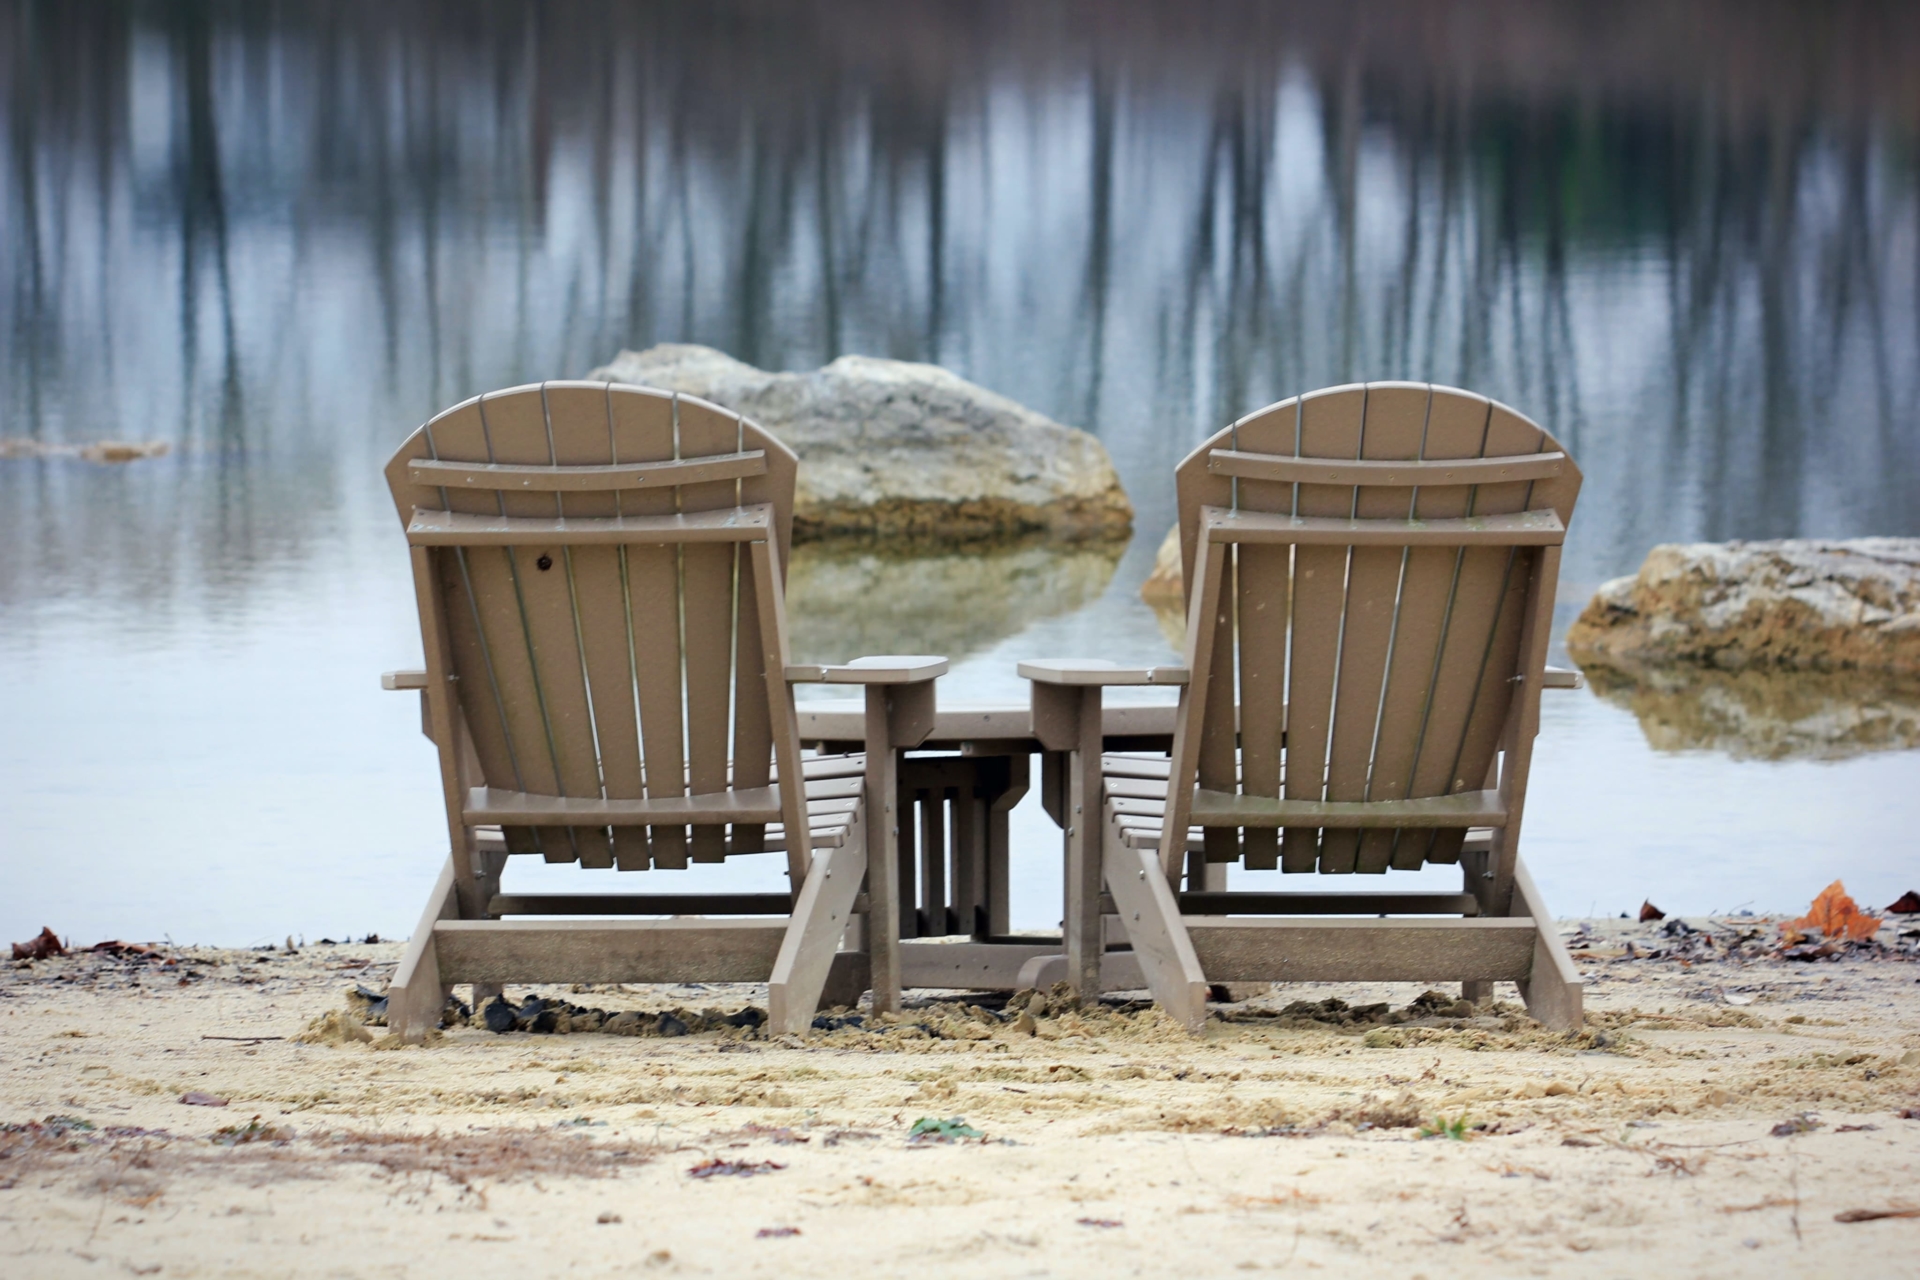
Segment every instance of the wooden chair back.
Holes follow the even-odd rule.
[[[547,382],[482,395],[442,412],[411,435],[385,470],[412,547],[431,698],[445,688],[450,733],[439,735],[450,820],[457,832],[499,820],[509,850],[590,867],[674,868],[764,849],[767,820],[783,821],[798,891],[808,856],[799,750],[785,674],[784,589],[797,460],[788,448],[754,422],[696,398],[606,383]],[[776,756],[780,778],[794,781],[771,798]]]
[[[1208,859],[1292,872],[1367,873],[1458,861],[1467,821],[1450,811],[1443,826],[1393,803],[1445,797],[1462,812],[1479,803],[1487,823],[1518,822],[1533,729],[1516,710],[1536,712],[1561,541],[1580,486],[1581,473],[1550,434],[1517,412],[1472,393],[1429,384],[1388,382],[1330,388],[1265,407],[1211,437],[1179,465],[1177,479],[1191,677],[1178,720],[1162,860],[1174,875],[1189,820],[1204,825]],[[1490,769],[1501,746],[1509,748],[1496,799],[1487,798]]]

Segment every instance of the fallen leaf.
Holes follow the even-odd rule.
[[[1639,921],[1645,923],[1664,919],[1666,915],[1664,911],[1655,906],[1648,900],[1644,900],[1639,912]]]
[[[1880,918],[1861,911],[1853,899],[1845,893],[1843,881],[1837,880],[1828,886],[1815,898],[1806,915],[1787,923],[1783,928],[1791,941],[1796,941],[1809,931],[1818,930],[1823,938],[1863,941],[1872,937],[1878,930],[1882,922]]]
[[[1910,890],[1886,908],[1888,913],[1903,914],[1920,914],[1920,893]]]
[[[192,1091],[181,1096],[179,1102],[185,1105],[211,1107],[224,1107],[229,1105],[228,1099],[197,1091]]]
[[[12,960],[36,960],[58,955],[65,955],[67,950],[49,927],[43,927],[41,933],[28,942],[11,944]]]

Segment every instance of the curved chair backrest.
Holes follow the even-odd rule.
[[[785,821],[787,832],[806,831],[802,787],[771,788],[773,758],[785,779],[801,777],[785,670],[783,587],[792,520],[796,456],[764,429],[720,407],[674,393],[606,383],[550,382],[489,393],[448,409],[412,433],[385,471],[413,551],[430,687],[450,679],[472,754],[441,740],[451,820],[502,825],[509,850],[602,867],[677,867],[764,848],[766,822]]]
[[[1466,827],[1517,821],[1528,749],[1510,713],[1529,699],[1536,711],[1561,540],[1580,486],[1581,473],[1549,433],[1508,407],[1448,386],[1388,382],[1330,388],[1262,408],[1202,443],[1177,468],[1182,556],[1188,600],[1190,685],[1177,731],[1163,860],[1171,872],[1189,818],[1205,828],[1209,859],[1298,872],[1375,872],[1458,860]],[[1495,793],[1488,774],[1503,743],[1522,750]],[[1236,771],[1235,701],[1240,721]]]

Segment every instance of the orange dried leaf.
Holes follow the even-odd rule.
[[[1867,940],[1877,932],[1881,924],[1880,918],[1861,911],[1853,899],[1845,893],[1843,882],[1836,880],[1821,892],[1814,900],[1807,915],[1789,922],[1786,929],[1797,935],[1817,928],[1825,939]]]

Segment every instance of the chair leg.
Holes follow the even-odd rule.
[[[436,1029],[450,988],[442,982],[434,939],[434,927],[440,920],[458,918],[459,910],[453,858],[449,856],[388,989],[388,1030],[404,1043],[421,1043],[429,1031]]]
[[[1577,1030],[1584,1022],[1584,983],[1555,931],[1553,919],[1523,862],[1516,859],[1513,904],[1535,922],[1534,956],[1529,978],[1517,986],[1530,1015],[1547,1027],[1563,1031]]]
[[[1168,1014],[1195,1035],[1203,1029],[1206,1016],[1207,982],[1179,913],[1178,904],[1161,870],[1157,849],[1132,850],[1117,841],[1110,828],[1105,832],[1103,866],[1107,888],[1112,895],[1149,989]]]
[[[769,1026],[773,1033],[800,1033],[810,1029],[867,868],[866,833],[857,822],[841,848],[816,851],[774,965],[769,984]]]

